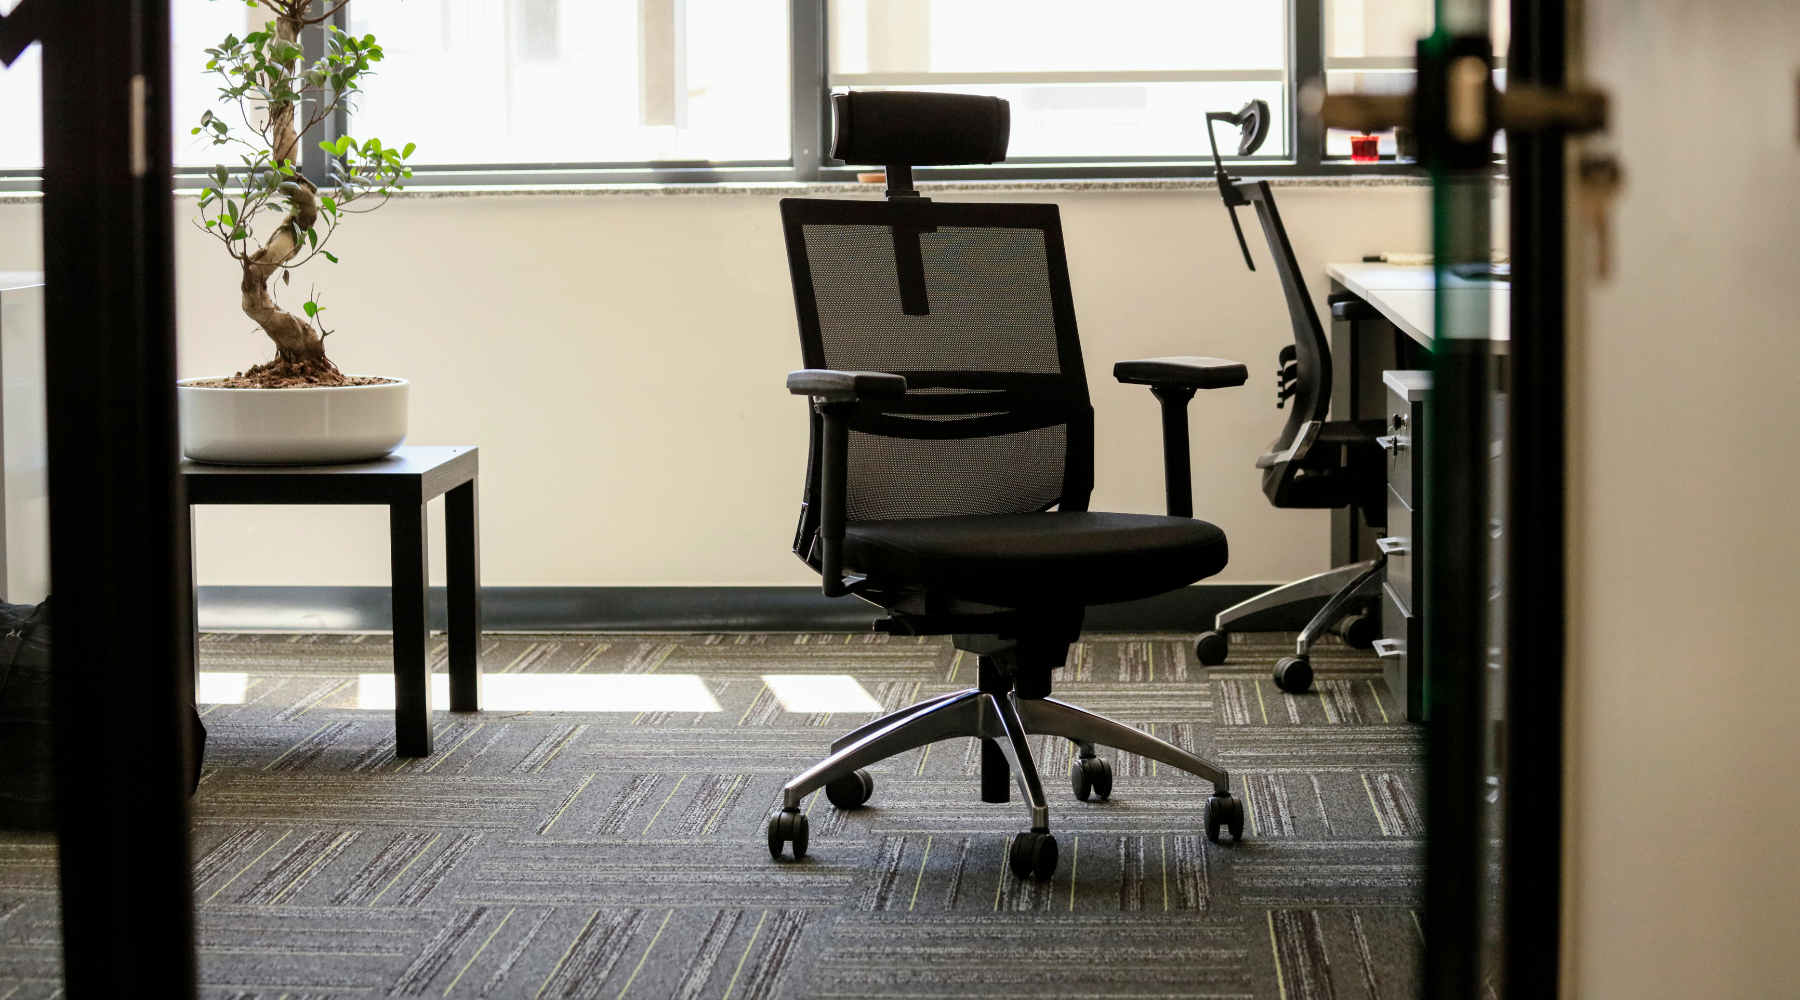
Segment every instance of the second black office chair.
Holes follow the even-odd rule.
[[[1089,512],[1093,475],[1093,424],[1057,210],[1055,205],[932,203],[912,188],[912,166],[995,162],[1005,157],[1009,121],[1006,101],[962,95],[863,92],[834,97],[834,157],[887,167],[886,201],[787,199],[781,205],[806,368],[789,376],[789,391],[812,398],[811,459],[794,552],[821,573],[826,595],[856,595],[888,612],[873,627],[897,635],[951,635],[957,648],[977,656],[977,687],[938,696],[871,722],[837,739],[829,756],[789,781],[767,827],[770,853],[804,855],[809,841],[803,798],[821,787],[838,808],[858,807],[874,792],[868,765],[935,741],[980,738],[982,800],[1006,802],[1010,773],[1030,810],[1030,827],[1013,839],[1008,862],[1018,877],[1050,878],[1059,853],[1027,736],[1045,733],[1074,741],[1080,754],[1071,779],[1076,798],[1109,797],[1113,774],[1094,746],[1109,746],[1168,764],[1213,783],[1202,819],[1208,837],[1241,836],[1245,813],[1224,769],[1165,741],[1051,697],[1053,671],[1064,664],[1088,606],[1141,598],[1180,588],[1220,571],[1228,559],[1224,532],[1189,516],[1185,406],[1196,390],[1243,384],[1247,374],[1242,364],[1210,358],[1174,358],[1120,363],[1116,377],[1152,386],[1164,404],[1171,516]]]
[[[1353,508],[1371,528],[1386,528],[1386,455],[1379,441],[1385,428],[1382,420],[1329,420],[1333,377],[1331,351],[1267,181],[1234,179],[1225,171],[1212,132],[1215,121],[1240,128],[1239,156],[1254,153],[1268,133],[1271,111],[1265,102],[1253,101],[1236,113],[1208,113],[1207,124],[1217,181],[1248,267],[1256,269],[1235,212],[1238,207],[1254,205],[1284,294],[1295,341],[1280,352],[1278,404],[1291,407],[1281,433],[1256,461],[1269,502],[1279,508]],[[1327,598],[1297,636],[1295,654],[1279,659],[1273,668],[1276,685],[1292,694],[1307,691],[1314,678],[1308,654],[1319,637],[1377,591],[1385,564],[1384,554],[1275,588],[1217,614],[1214,629],[1199,636],[1195,654],[1203,664],[1218,665],[1227,658],[1230,626],[1283,606]],[[1378,626],[1372,614],[1363,614],[1345,636],[1354,644],[1366,645]]]

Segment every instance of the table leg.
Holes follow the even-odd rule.
[[[478,489],[476,480],[472,480],[447,492],[445,500],[447,562],[447,613],[451,711],[476,711],[480,709],[481,673],[479,658],[480,634]]]
[[[429,640],[425,505],[415,502],[390,505],[391,600],[396,698],[397,757],[426,757],[432,752],[430,691],[427,655]]]
[[[196,791],[203,766],[204,751],[207,731],[200,718],[197,698],[200,660],[200,633],[198,621],[198,600],[196,534],[194,527],[194,508],[182,500],[183,517],[177,523],[177,547],[186,560],[185,572],[177,575],[187,590],[187,608],[189,620],[187,659],[188,664],[187,687],[183,694],[183,701],[193,704],[186,747],[191,794]]]
[[[187,606],[189,614],[189,680],[192,692],[197,694],[200,648],[200,633],[198,621],[198,586],[197,582],[196,533],[194,529],[194,509],[192,505],[184,504],[185,521],[177,526],[178,534],[177,547],[188,562],[184,580],[189,590]]]

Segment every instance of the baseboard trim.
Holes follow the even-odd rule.
[[[855,598],[827,599],[814,587],[697,586],[693,587],[483,587],[483,628],[490,631],[557,632],[866,631],[881,611]],[[321,631],[372,632],[392,630],[388,588],[345,586],[204,586],[199,588],[199,623],[202,631]],[[1269,584],[1207,583],[1142,600],[1089,608],[1085,628],[1097,632],[1204,631],[1219,611],[1271,588]],[[431,588],[432,628],[445,628],[444,588]]]

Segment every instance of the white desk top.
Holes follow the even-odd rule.
[[[1435,273],[1432,267],[1373,263],[1330,263],[1327,268],[1330,277],[1369,303],[1417,342],[1429,348],[1435,339]],[[1507,342],[1510,338],[1510,282],[1491,280],[1487,281],[1458,281],[1455,286],[1445,289],[1453,309],[1463,300],[1469,308],[1479,308],[1485,298],[1489,316],[1489,340]]]

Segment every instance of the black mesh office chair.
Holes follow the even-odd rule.
[[[888,714],[837,739],[831,755],[788,782],[767,827],[771,855],[808,849],[803,797],[823,786],[835,807],[852,808],[867,801],[874,787],[866,766],[931,742],[972,736],[982,739],[982,801],[1007,802],[1009,771],[1030,808],[1030,829],[1013,840],[1009,862],[1018,877],[1049,878],[1057,866],[1057,847],[1027,736],[1044,733],[1073,740],[1080,754],[1071,780],[1077,798],[1108,797],[1113,776],[1096,743],[1167,763],[1213,783],[1203,818],[1208,837],[1242,835],[1243,811],[1224,770],[1163,740],[1049,697],[1052,676],[1080,631],[1085,607],[1170,592],[1218,572],[1227,562],[1226,535],[1212,524],[1180,516],[1088,512],[1093,473],[1093,424],[1056,205],[932,203],[912,187],[912,166],[994,162],[1005,157],[1009,121],[1006,101],[963,95],[875,92],[834,96],[834,156],[848,162],[887,165],[887,201],[785,199],[781,206],[806,369],[789,375],[789,391],[812,398],[811,458],[794,552],[821,573],[827,596],[856,595],[888,612],[873,628],[898,635],[952,635],[955,647],[978,656],[978,685]],[[1117,377],[1153,386],[1164,399],[1166,423],[1177,424],[1180,455],[1165,464],[1186,474],[1185,404],[1197,389],[1243,384],[1244,365],[1204,357],[1122,362]]]
[[[1223,167],[1211,128],[1219,120],[1240,128],[1239,156],[1253,154],[1267,136],[1271,113],[1265,101],[1252,101],[1237,113],[1209,112],[1207,122],[1218,183],[1248,267],[1256,269],[1236,215],[1236,207],[1255,205],[1283,291],[1295,341],[1281,349],[1277,406],[1292,404],[1280,435],[1256,461],[1268,500],[1278,508],[1355,508],[1371,528],[1386,527],[1386,456],[1377,439],[1385,429],[1383,420],[1327,420],[1332,394],[1332,360],[1330,346],[1304,282],[1268,181],[1231,178]],[[1386,556],[1344,566],[1274,589],[1217,614],[1214,630],[1200,635],[1195,652],[1202,664],[1217,665],[1227,658],[1230,626],[1279,607],[1325,597],[1325,603],[1300,632],[1294,655],[1277,660],[1273,678],[1284,691],[1299,693],[1311,687],[1310,648],[1325,631],[1361,609],[1378,587]],[[1365,613],[1346,633],[1352,644],[1367,645],[1379,623]]]

